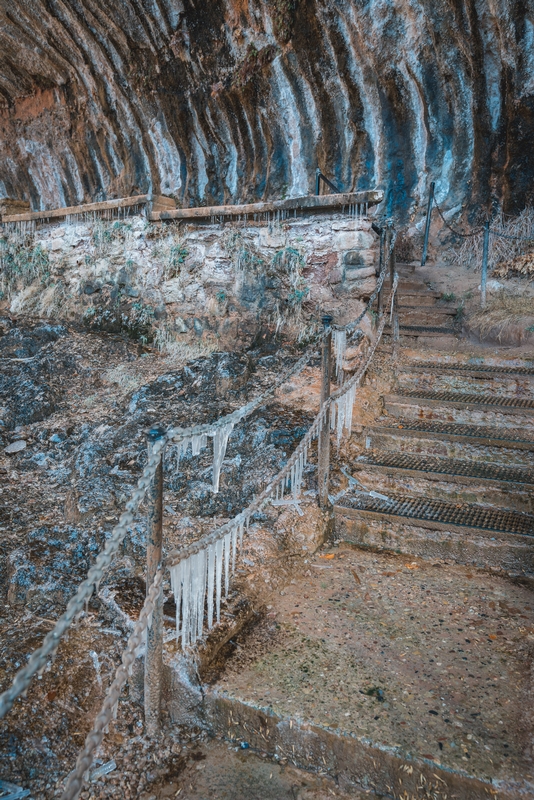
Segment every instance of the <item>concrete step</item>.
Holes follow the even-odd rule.
[[[534,516],[514,511],[488,508],[479,504],[456,503],[444,499],[415,496],[409,492],[388,492],[388,502],[362,494],[346,495],[335,505],[336,537],[362,547],[385,549],[430,559],[439,558],[451,559],[455,562],[527,577],[534,583]]]
[[[387,492],[407,492],[431,498],[439,498],[452,502],[468,503],[481,502],[489,506],[516,510],[527,513],[534,513],[534,473],[527,467],[517,467],[492,463],[463,460],[406,452],[402,453],[379,450],[367,453],[352,464],[353,474],[367,490],[374,490],[389,496]]]
[[[473,426],[448,423],[417,421],[402,419],[393,425],[390,420],[367,429],[363,435],[366,449],[416,453],[456,459],[481,460],[498,464],[531,468],[534,461],[534,440],[525,439],[523,431],[492,429],[482,426]]]
[[[370,552],[343,545],[310,554],[302,575],[296,568],[290,584],[268,596],[268,610],[260,624],[232,641],[232,649],[215,681],[198,693],[198,711],[206,716],[211,731],[241,746],[273,754],[281,760],[335,776],[341,791],[353,785],[386,797],[487,799],[498,785],[499,800],[527,796],[532,768],[527,756],[529,671],[525,658],[526,633],[534,621],[529,589],[503,577],[433,559],[427,562],[385,552]],[[178,695],[169,710],[176,725],[176,713],[184,715],[183,700]],[[524,736],[509,735],[524,728]],[[494,548],[497,561],[504,553]]]
[[[384,396],[384,406],[387,412],[393,416],[413,420],[425,419],[465,424],[486,425],[491,427],[520,428],[534,432],[534,400],[528,399],[503,398],[480,393],[476,394],[445,391],[436,392],[417,389]]]

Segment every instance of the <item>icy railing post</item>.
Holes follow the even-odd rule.
[[[386,229],[386,251],[390,275],[390,282],[393,288],[396,268],[395,246],[393,225],[389,222]],[[399,342],[399,324],[398,315],[397,294],[395,293],[392,300],[391,311],[391,326],[393,342]]]
[[[154,605],[151,625],[147,630],[144,676],[144,692],[145,724],[148,735],[153,735],[159,730],[163,659],[162,658],[163,642],[163,593],[161,587]],[[153,584],[156,574],[161,567],[162,549],[163,474],[163,451],[147,494],[148,517],[147,522],[147,572],[146,581],[147,591]],[[154,444],[166,434],[161,427],[154,427],[147,433],[149,458]]]
[[[330,451],[330,408],[328,405],[319,438],[318,483],[319,503],[322,509],[329,506],[329,473]],[[332,349],[332,331],[331,327],[332,317],[325,314],[322,319],[325,330],[322,347],[322,374],[321,397],[321,408],[330,397]]]

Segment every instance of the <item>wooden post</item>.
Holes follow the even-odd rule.
[[[326,412],[319,439],[318,480],[319,506],[324,509],[330,507],[329,494],[330,438],[330,407]],[[331,328],[332,316],[324,315],[322,319],[325,330],[322,348],[322,370],[321,407],[330,396],[331,370],[332,333]]]
[[[490,225],[489,220],[486,220],[484,227],[483,250],[481,277],[481,307],[484,308],[486,304],[486,295],[487,273],[488,266],[489,244]]]
[[[145,658],[144,683],[144,699],[146,732],[152,736],[159,730],[163,663],[163,591],[161,590],[152,615],[152,623],[147,632],[147,644]],[[147,574],[146,579],[147,593],[161,564],[162,550],[163,474],[163,453],[161,453],[159,463],[147,495],[148,516],[147,523]],[[150,456],[154,443],[164,435],[163,428],[155,427],[148,432],[148,451]]]
[[[421,266],[425,265],[427,257],[428,246],[429,236],[431,221],[431,215],[434,197],[435,182],[433,180],[430,185],[430,189],[427,210],[427,214],[426,218],[424,239]]]
[[[393,287],[396,269],[395,247],[393,241],[393,227],[391,223],[389,223],[387,228],[386,239],[386,245],[388,257],[391,288]],[[399,328],[398,311],[397,294],[394,295],[392,307],[392,318],[391,323],[393,342],[399,342]]]
[[[381,274],[384,267],[384,256],[385,234],[385,229],[383,226],[380,230],[379,259],[379,275]],[[377,313],[380,318],[382,313],[384,290],[384,282],[380,289],[378,294],[377,309]]]

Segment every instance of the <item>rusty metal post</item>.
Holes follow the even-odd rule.
[[[393,288],[393,286],[396,270],[396,262],[394,241],[393,234],[393,227],[390,222],[387,227],[386,238],[387,255],[389,264],[389,269],[391,288]],[[397,294],[395,294],[392,303],[392,314],[391,325],[393,342],[399,342],[399,328],[398,309]]]
[[[145,658],[144,681],[144,699],[146,732],[152,736],[159,731],[163,660],[163,592],[161,589],[152,614],[152,623],[147,632],[147,644]],[[148,516],[147,523],[147,570],[146,583],[148,591],[161,564],[162,550],[163,475],[163,452],[147,495]],[[164,435],[164,430],[158,426],[148,431],[148,450],[151,455],[153,444]]]
[[[433,180],[430,185],[430,189],[427,209],[427,213],[425,227],[423,250],[421,262],[421,266],[425,265],[427,257],[428,246],[429,236],[431,221],[431,214],[433,205],[435,185]]]
[[[318,484],[319,504],[322,509],[330,507],[329,494],[330,439],[330,407],[326,412],[319,439],[318,476]],[[321,407],[330,396],[332,351],[332,333],[331,328],[332,316],[324,315],[322,320],[325,331],[322,348],[322,370]]]
[[[486,304],[486,296],[487,274],[489,250],[489,243],[490,223],[487,219],[484,225],[483,250],[482,262],[481,281],[481,307],[484,308]]]

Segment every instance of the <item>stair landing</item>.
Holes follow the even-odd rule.
[[[354,783],[391,797],[391,786],[419,798],[418,784],[434,785],[439,797],[486,798],[497,793],[500,798],[527,796],[534,786],[533,766],[528,756],[530,721],[525,699],[530,691],[529,643],[534,629],[534,607],[530,590],[495,575],[490,584],[485,574],[467,567],[391,554],[367,552],[340,545],[310,556],[309,569],[268,602],[264,623],[234,641],[234,650],[218,680],[209,688],[206,699],[213,725],[221,734],[238,743],[244,740],[301,766],[323,765],[325,772],[337,775],[340,787]]]

